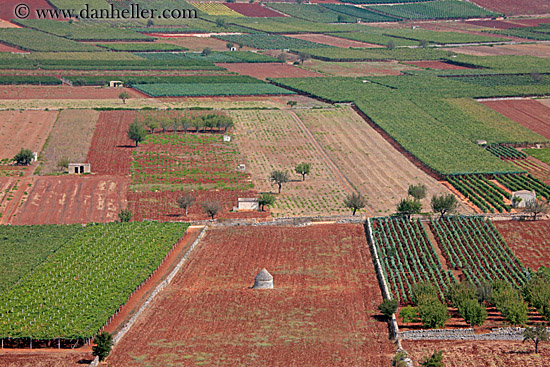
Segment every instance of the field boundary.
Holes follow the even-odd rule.
[[[113,349],[116,345],[130,329],[141,315],[148,307],[153,302],[156,297],[165,287],[169,285],[175,276],[187,260],[191,253],[205,235],[209,226],[205,225],[195,240],[191,245],[182,258],[163,282],[158,285],[135,314],[132,317],[113,338]],[[97,367],[99,364],[99,357],[97,357],[88,365],[91,367]]]

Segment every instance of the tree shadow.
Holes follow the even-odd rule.
[[[76,362],[79,364],[84,364],[88,365],[93,362],[93,359],[87,359],[83,358]]]
[[[116,145],[117,148],[134,148],[137,146],[133,145],[129,145],[127,144],[125,145]]]

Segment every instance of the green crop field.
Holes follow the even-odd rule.
[[[377,33],[363,32],[347,32],[345,33],[330,33],[330,35],[347,39],[381,45],[387,45],[392,41],[395,47],[403,46],[416,46],[419,42],[415,40],[393,37]]]
[[[349,5],[337,4],[332,4],[322,4],[322,6],[328,9],[333,11],[338,12],[351,17],[358,18],[365,22],[385,22],[400,21],[399,17],[387,16],[371,10],[367,8],[362,8],[354,6]]]
[[[361,30],[364,26],[359,24],[332,24],[322,23],[289,17],[263,18],[234,17],[226,21],[232,24],[263,32],[272,33],[306,33],[313,32],[317,33],[334,32],[345,32]]]
[[[228,35],[216,35],[216,38],[237,44],[262,49],[286,49],[309,48],[316,48],[318,47],[325,48],[329,46],[321,44],[290,37],[284,37],[286,36],[263,34],[258,33],[256,34]]]
[[[497,37],[493,37],[480,35],[455,32],[446,32],[434,31],[423,29],[381,29],[377,30],[387,36],[391,36],[418,41],[424,40],[436,44],[451,44],[474,43],[499,42],[507,41],[507,38]]]
[[[428,2],[390,5],[373,5],[368,8],[387,14],[394,17],[405,19],[456,19],[473,18],[498,16],[499,14],[484,8],[478,6],[472,3],[458,0],[441,0]]]
[[[204,84],[213,83],[240,83],[238,84],[250,83],[254,84],[263,83],[259,80],[248,76],[234,75],[219,75],[205,76],[201,75],[197,76],[126,76],[122,75],[110,76],[91,76],[83,75],[77,76],[72,75],[64,77],[73,82],[73,85],[108,85],[111,80],[115,79],[121,81],[125,84],[129,85],[146,84],[185,84],[200,83]]]
[[[328,9],[318,4],[302,4],[280,3],[267,3],[267,6],[289,15],[293,17],[315,22],[328,23],[356,22],[356,18],[334,11]]]
[[[74,40],[91,41],[154,41],[153,37],[148,36],[129,30],[103,25],[92,24],[77,22],[72,23],[46,19],[33,19],[29,20],[21,20],[17,22],[21,25],[47,33]]]
[[[184,84],[141,84],[133,85],[133,87],[145,93],[154,97],[177,96],[220,96],[243,95],[268,95],[291,94],[295,93],[273,85],[262,83],[186,83]]]
[[[111,50],[116,51],[141,52],[149,52],[172,51],[184,51],[189,50],[183,46],[173,45],[175,44],[157,43],[119,43],[117,44],[98,44],[98,46]]]
[[[550,148],[546,148],[544,149],[525,149],[524,152],[536,158],[545,163],[550,165]]]
[[[357,48],[359,49],[328,48],[301,49],[293,49],[293,51],[304,53],[314,58],[326,61],[369,61],[392,60],[406,61],[421,60],[438,60],[448,56],[448,52],[432,48],[398,48],[391,50],[379,48]]]
[[[64,38],[31,29],[21,28],[2,28],[0,31],[0,42],[26,50],[31,51],[75,51],[79,52],[86,51],[100,51],[101,49],[92,45],[85,44]]]
[[[121,223],[93,224],[80,229],[63,231],[58,235],[59,226],[53,226],[49,242],[57,242],[56,237],[65,237],[60,239],[61,245],[56,244],[59,248],[31,271],[24,274],[14,286],[0,296],[0,337],[46,339],[82,339],[91,337],[106,323],[108,319],[127,299],[137,286],[143,282],[157,267],[172,247],[185,232],[187,224],[178,223],[132,222],[134,223]],[[16,227],[24,233],[18,236],[30,235],[26,227]],[[42,229],[42,238],[48,234],[47,226]],[[11,242],[11,246],[18,248],[18,242]]]
[[[13,84],[14,85],[20,84],[31,85],[58,85],[62,84],[61,80],[58,78],[50,76],[31,76],[33,75],[25,76],[24,75],[18,76],[12,76],[4,75],[0,77],[0,84],[5,85]]]

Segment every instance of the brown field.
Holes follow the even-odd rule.
[[[527,26],[536,26],[540,24],[546,24],[550,23],[550,18],[537,18],[527,19],[523,19],[519,18],[521,19],[514,19],[514,22],[520,24]]]
[[[2,19],[0,19],[0,28],[21,28],[15,24],[9,22],[9,21]]]
[[[347,48],[351,47],[360,48],[375,48],[386,47],[380,45],[346,39],[338,37],[320,34],[290,34],[286,36],[313,42],[338,47]]]
[[[425,68],[440,70],[454,70],[467,69],[469,68],[465,67],[448,63],[439,61],[407,61],[409,62],[405,62],[405,64],[413,65],[418,67]]]
[[[25,52],[20,49],[11,46],[5,45],[7,44],[0,43],[0,52],[12,52],[23,53],[27,53],[29,52]],[[2,27],[1,26],[1,22],[0,24],[0,28],[4,28]]]
[[[215,51],[228,51],[227,46],[226,47],[227,42],[215,38],[209,37],[181,36],[176,36],[170,37],[162,36],[160,39],[162,43],[169,43],[188,48],[191,51],[201,51],[205,48],[208,47]],[[251,50],[255,50],[255,49],[245,46],[241,48],[242,51]]]
[[[446,188],[417,167],[391,145],[350,107],[340,107],[331,109],[297,111],[298,115],[313,134],[330,158],[335,162],[357,190],[368,198],[368,204],[374,211],[374,215],[387,215],[395,211],[397,203],[407,195],[408,185],[421,183],[427,186],[429,198],[436,193],[448,192]],[[429,210],[430,205],[428,199],[424,199],[423,204],[425,210]]]
[[[371,76],[396,75],[401,75],[401,71],[410,70],[417,70],[417,68],[413,66],[400,63],[396,61],[384,62],[327,62],[319,60],[309,60],[304,63],[304,67],[310,70],[325,74],[331,76],[344,76],[348,77]]]
[[[480,102],[501,114],[543,136],[550,139],[550,106],[545,105],[547,102],[540,103],[536,100],[528,99],[516,99],[512,100],[508,100],[486,101]]]
[[[66,157],[72,162],[84,162],[90,147],[96,123],[99,117],[99,112],[92,110],[61,110],[53,128],[40,155],[42,162],[40,169],[40,174],[48,174],[60,171],[57,165],[60,159]]]
[[[512,22],[514,21],[491,20],[480,20],[476,21],[468,21],[468,23],[476,25],[487,28],[505,29],[522,27],[522,25],[517,23]]]
[[[17,208],[14,215],[9,220],[11,224],[61,224],[103,222],[110,222],[118,219],[118,212],[125,206],[127,182],[125,178],[121,178],[101,176],[60,176],[58,177],[41,177],[35,178],[31,188],[23,187],[19,190],[27,190],[29,196]]]
[[[511,160],[508,161],[524,169],[533,176],[544,182],[548,185],[550,185],[550,165],[547,164],[531,156],[530,156],[525,159]]]
[[[4,350],[0,351],[0,364],[4,367],[77,367],[87,365],[92,362],[93,358],[91,351],[84,351],[80,349],[76,350],[66,350],[64,349],[59,351],[55,350],[31,350],[20,351]]]
[[[270,184],[268,178],[272,170],[282,170],[290,172],[291,181],[284,185],[272,210],[273,216],[325,215],[350,213],[342,204],[344,197],[349,193],[348,184],[340,178],[338,173],[326,158],[325,154],[308,135],[307,129],[295,114],[291,111],[277,111],[254,110],[250,111],[228,111],[235,120],[235,139],[242,155],[246,158],[246,170],[250,173],[256,189],[261,192],[271,191],[277,193],[277,187]],[[307,162],[311,164],[311,173],[303,183],[302,177],[294,172],[294,167],[301,162]]]
[[[512,55],[526,55],[538,57],[550,57],[550,45],[545,43],[538,43],[536,44],[522,44],[506,45],[484,46],[469,46],[454,48],[447,48],[446,50],[469,55],[480,56],[489,56]]]
[[[225,68],[230,71],[240,74],[249,76],[260,79],[286,77],[323,77],[324,75],[319,73],[299,68],[288,64],[272,63],[216,63],[216,65]]]
[[[403,341],[403,347],[409,354],[412,359],[417,363],[421,361],[425,357],[432,354],[436,350],[443,350],[443,361],[446,367],[539,367],[547,366],[547,362],[550,355],[550,349],[541,344],[539,348],[540,353],[538,355],[534,353],[533,343],[517,341],[425,341]]]
[[[100,113],[87,157],[86,162],[90,163],[92,172],[101,174],[112,175],[128,175],[132,158],[132,153],[135,143],[128,138],[127,133],[130,123],[134,121],[136,115],[136,111],[106,111]]]
[[[26,148],[30,149],[34,152],[40,152],[58,115],[58,111],[0,111],[0,159],[8,158],[12,158],[19,152],[21,148]]]
[[[214,229],[209,232],[170,285],[155,300],[134,326],[115,348],[106,362],[111,366],[193,366],[198,364],[237,366],[388,366],[395,348],[388,339],[387,324],[378,320],[376,307],[382,301],[362,225],[324,225],[300,228],[284,227],[257,227]],[[274,276],[275,290],[250,290],[255,275],[263,266]]]
[[[119,94],[124,91],[130,94],[131,98],[143,98],[142,94],[130,88],[119,88],[97,87],[84,86],[80,87],[60,86],[37,86],[15,85],[6,86],[2,85],[0,88],[0,99],[12,100],[27,99],[118,99]]]
[[[550,220],[540,220],[536,221],[526,221],[522,222],[518,221],[495,221],[493,222],[508,245],[514,252],[524,265],[536,270],[541,266],[550,266],[550,249],[547,244],[550,244]]]
[[[474,0],[473,2],[478,5],[507,15],[527,15],[546,14],[550,14],[550,3],[546,0],[531,0],[527,1],[521,0]]]

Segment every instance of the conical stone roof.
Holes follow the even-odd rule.
[[[255,278],[253,289],[258,289],[273,288],[273,276],[264,268],[262,268]]]

